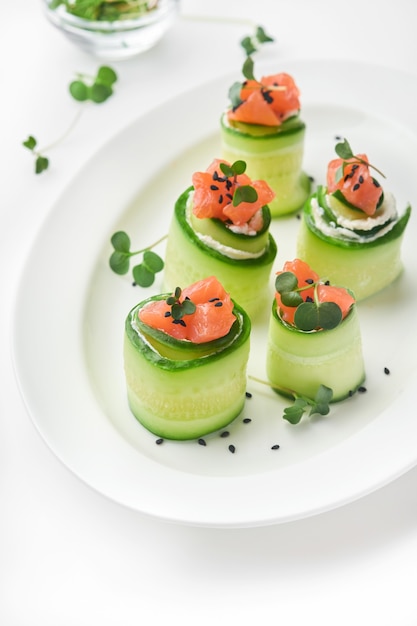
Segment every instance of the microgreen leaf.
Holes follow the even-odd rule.
[[[286,291],[282,293],[281,297],[281,301],[285,306],[296,307],[297,307],[304,302],[303,299],[300,294],[296,291]]]
[[[295,290],[298,286],[298,281],[296,275],[292,272],[286,271],[277,275],[275,282],[275,287],[278,293],[282,294],[282,293]]]
[[[166,303],[171,307],[171,315],[174,321],[178,321],[183,319],[184,315],[189,315],[194,313],[196,309],[196,305],[188,298],[186,298],[181,302],[180,298],[182,291],[180,287],[176,287],[174,295],[170,296],[166,299]]]
[[[297,308],[294,317],[294,324],[301,330],[306,331],[310,331],[321,328],[324,330],[329,330],[336,327],[342,321],[342,313],[340,308],[336,303],[330,302],[324,302],[320,303],[314,302],[302,302]]]
[[[46,170],[49,166],[49,162],[48,158],[40,155],[39,154],[36,158],[35,163],[35,174],[39,174]]]
[[[164,268],[164,263],[160,256],[154,252],[150,250],[145,250],[143,257],[143,262],[148,269],[154,273],[160,272]]]
[[[145,288],[150,286],[154,283],[155,277],[155,273],[150,270],[142,263],[137,265],[133,267],[132,272],[135,283],[140,286]]]
[[[234,176],[234,172],[231,166],[230,167],[227,163],[221,162],[219,166],[220,169],[225,176],[229,178]]]
[[[246,170],[247,165],[245,161],[241,160],[236,160],[232,165],[232,169],[233,173],[235,176],[240,175],[242,175]]]
[[[258,198],[258,194],[255,188],[249,185],[244,185],[236,187],[235,191],[233,195],[233,200],[232,202],[233,206],[238,206],[242,202],[247,202],[251,203],[256,202]]]
[[[263,27],[259,26],[258,26],[256,30],[256,39],[261,43],[273,42],[275,38],[273,38],[266,33]]]
[[[111,239],[111,243],[116,251],[122,252],[129,253],[131,244],[130,239],[126,232],[122,231],[118,231],[112,235]]]
[[[86,101],[89,96],[89,90],[86,84],[80,80],[75,80],[70,83],[69,88],[70,93],[72,97],[76,100],[80,102]]]
[[[116,251],[116,250],[110,255],[109,263],[111,268],[116,274],[123,275],[127,273],[129,269],[130,261],[129,262],[130,255],[124,252]]]
[[[233,109],[234,109],[239,106],[242,102],[240,95],[242,87],[242,83],[238,82],[236,82],[232,84],[232,85],[229,89],[228,96],[231,102]]]
[[[244,50],[247,56],[249,56],[253,54],[253,53],[257,51],[257,47],[254,44],[253,38],[249,36],[245,36],[241,41],[240,44]]]
[[[23,142],[22,141],[23,145],[24,146],[30,150],[32,150],[36,147],[37,143],[36,139],[32,136],[30,136]]]
[[[117,75],[115,71],[111,67],[107,66],[101,66],[98,70],[96,78],[96,81],[109,86],[113,85],[117,80]]]
[[[336,152],[339,157],[343,159],[349,159],[354,157],[354,155],[350,146],[349,142],[345,139],[343,141],[336,144],[335,149]]]
[[[289,422],[294,425],[299,423],[304,414],[308,404],[307,400],[301,397],[297,397],[294,401],[293,405],[289,406],[284,409],[283,418]]]
[[[104,102],[112,95],[113,91],[111,87],[107,85],[99,83],[94,83],[90,89],[90,93],[89,97],[94,103],[99,104]]]
[[[249,55],[245,61],[242,68],[242,72],[245,78],[249,80],[256,80],[254,76],[254,64],[253,60]]]

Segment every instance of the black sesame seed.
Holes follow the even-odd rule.
[[[252,421],[251,418],[244,418],[243,420],[244,421],[242,422],[246,424],[251,422]]]
[[[219,301],[214,304],[214,305],[216,308],[221,307],[223,306],[223,302],[221,301]]]
[[[134,287],[138,284],[136,282],[132,282],[132,287]]]
[[[232,201],[233,199],[233,195],[229,193],[224,194],[226,195],[226,197]]]
[[[327,286],[331,285],[330,284],[330,281],[328,280],[326,280],[324,284]]]
[[[216,185],[212,184],[211,186],[210,184],[210,189],[214,191],[220,190],[218,189],[220,188]]]
[[[358,181],[359,179],[359,183],[362,184],[364,181],[364,179],[362,175],[360,175]]]
[[[356,168],[357,170],[359,166],[358,164],[354,164],[353,166],[352,164],[352,172],[356,171]]]
[[[229,451],[233,454],[235,453],[236,449],[234,445],[232,444],[231,443],[228,447]]]
[[[212,179],[215,180],[219,180],[219,175],[217,171],[215,170],[212,176]]]
[[[358,388],[358,392],[361,393],[365,393],[367,390],[365,386],[361,386]]]
[[[272,450],[276,450],[280,448],[280,445],[278,444],[274,444],[271,448]]]
[[[198,444],[202,446],[206,446],[206,442],[203,438],[199,438],[198,440]]]
[[[379,182],[375,179],[372,179],[372,181],[375,187],[379,188],[380,186]]]
[[[185,327],[186,327],[186,322],[182,319],[173,319],[172,322],[173,324],[177,324],[182,326]]]
[[[390,373],[390,371],[388,367],[384,367],[384,373],[387,375],[391,374]]]
[[[305,300],[305,302],[314,302],[314,300],[311,296],[307,296]]]
[[[217,297],[212,297],[214,298],[210,298],[209,301],[210,302],[214,302],[219,300],[219,298]]]
[[[252,393],[248,392],[247,390],[246,393],[247,394],[245,394],[247,398],[252,398]]]
[[[229,436],[230,434],[230,432],[226,430],[227,431],[223,431],[220,435],[220,437],[225,438]]]
[[[171,312],[170,311],[167,311],[164,313],[164,317],[169,317],[171,316]]]
[[[224,195],[220,194],[218,199],[218,203],[221,204],[223,201],[223,196]]]
[[[314,282],[315,281],[311,278],[308,278],[304,281],[308,284],[313,284]]]
[[[357,182],[353,187],[353,191],[355,191],[359,189],[360,187],[360,186]]]
[[[160,438],[156,439],[155,443],[158,445],[161,445],[163,442],[164,441],[163,438]]]

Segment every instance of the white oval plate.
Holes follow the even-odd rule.
[[[30,414],[42,437],[63,463],[90,486],[115,501],[155,518],[196,525],[225,527],[254,526],[288,521],[323,512],[356,499],[393,480],[417,463],[417,423],[413,408],[417,358],[413,334],[417,307],[414,270],[417,265],[414,215],[407,229],[402,252],[406,270],[393,286],[359,306],[367,374],[367,391],[333,407],[328,417],[306,418],[295,427],[281,419],[286,402],[264,386],[249,380],[248,389],[252,394],[242,414],[231,426],[227,440],[216,434],[207,437],[205,448],[195,442],[171,442],[155,445],[155,437],[142,428],[129,412],[125,395],[122,354],[123,323],[128,310],[151,291],[132,287],[130,276],[118,277],[108,269],[111,234],[121,228],[130,233],[134,249],[145,247],[166,233],[176,198],[190,182],[192,171],[204,169],[219,154],[218,121],[234,77],[226,77],[180,96],[134,122],[102,148],[72,182],[50,214],[27,259],[16,301],[14,336],[14,360],[21,391]],[[303,117],[307,123],[305,170],[319,182],[323,181],[328,160],[334,156],[335,135],[346,136],[356,152],[365,152],[388,177],[384,184],[395,193],[400,211],[417,196],[414,166],[417,147],[415,108],[416,78],[389,70],[351,62],[289,62],[284,69],[294,75],[302,91]],[[279,251],[275,269],[294,256],[298,220],[294,216],[272,224]],[[262,321],[253,328],[249,374],[263,379],[268,311]],[[264,74],[276,72],[277,68],[262,68]],[[160,276],[152,290],[160,291]],[[227,448],[232,442],[236,449],[233,455]]]

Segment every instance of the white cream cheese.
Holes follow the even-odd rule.
[[[316,227],[324,234],[333,238],[348,239],[359,242],[368,242],[376,240],[384,236],[395,226],[397,214],[395,198],[389,191],[384,194],[384,202],[376,217],[371,216],[361,219],[350,219],[339,214],[335,216],[336,221],[328,222],[324,219],[324,209],[320,206],[316,197],[311,198],[311,206],[312,214]],[[368,231],[384,224],[388,222],[385,228],[381,228],[372,236],[365,237],[358,234],[355,230]],[[327,194],[325,198],[327,205],[332,210],[329,203]]]

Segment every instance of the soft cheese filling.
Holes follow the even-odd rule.
[[[328,195],[323,199],[326,203],[327,210],[320,205],[318,200],[315,196],[311,200],[311,213],[317,228],[325,235],[333,238],[342,239],[348,239],[359,242],[368,242],[376,240],[386,235],[395,226],[398,214],[397,213],[395,198],[391,193],[386,192],[384,196],[384,201],[376,216],[369,216],[365,218],[351,219],[336,212],[333,209]],[[334,216],[334,220],[329,219],[328,212],[330,211]],[[378,229],[375,232],[371,233],[374,229]]]

